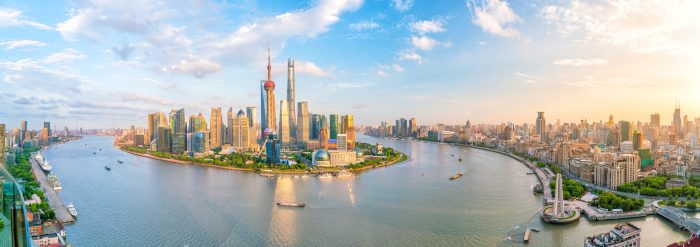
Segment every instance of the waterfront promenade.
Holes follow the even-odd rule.
[[[34,155],[30,156],[30,161],[32,165],[32,169],[33,173],[40,185],[46,197],[51,208],[53,208],[55,212],[56,218],[59,222],[66,224],[67,223],[74,223],[75,219],[69,212],[65,205],[53,188],[49,183],[47,177],[36,161]]]

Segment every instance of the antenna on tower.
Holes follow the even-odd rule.
[[[268,59],[267,69],[268,73],[268,81],[272,80],[271,79],[271,73],[270,56],[270,50],[269,39],[268,42],[268,49],[267,47],[268,55],[267,57]]]

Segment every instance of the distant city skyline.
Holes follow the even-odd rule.
[[[680,101],[683,115],[700,116],[700,78],[695,71],[700,58],[700,27],[692,10],[700,8],[698,1],[645,1],[633,3],[547,1],[534,3],[496,0],[447,2],[439,5],[424,1],[381,1],[336,0],[305,2],[249,2],[238,4],[216,2],[178,3],[147,1],[137,4],[129,1],[105,2],[100,1],[31,3],[9,1],[0,5],[0,102],[0,117],[9,129],[18,128],[20,120],[29,120],[30,128],[37,129],[42,121],[50,121],[57,126],[92,128],[127,128],[149,113],[185,108],[190,113],[209,112],[210,107],[242,109],[248,106],[259,106],[259,82],[264,79],[267,41],[272,49],[272,79],[278,83],[275,93],[285,99],[285,69],[289,58],[295,59],[294,101],[310,101],[309,112],[328,114],[354,114],[358,125],[370,125],[404,116],[416,117],[419,124],[435,123],[458,124],[469,120],[473,123],[532,122],[532,112],[545,111],[549,122],[569,122],[606,120],[608,115],[631,121],[647,120],[650,114],[658,112],[664,125],[671,122],[675,102]],[[646,15],[647,9],[658,9],[655,15]]]

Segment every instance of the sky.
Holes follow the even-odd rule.
[[[357,125],[369,125],[404,117],[416,117],[419,124],[449,123],[456,124],[469,120],[473,123],[534,122],[538,111],[544,111],[548,121],[576,122],[606,120],[611,113],[617,119],[649,121],[650,113],[659,112],[663,123],[670,123],[674,105],[680,102],[683,116],[700,117],[700,20],[697,16],[700,1],[647,0],[643,1],[613,0],[575,1],[474,0],[464,1],[393,0],[233,1],[185,0],[88,0],[62,1],[6,0],[0,2],[0,119],[9,129],[19,127],[20,120],[28,120],[31,128],[40,128],[43,121],[50,121],[56,126],[103,128],[145,126],[148,113],[184,108],[187,115],[202,113],[208,117],[212,107],[243,109],[247,106],[259,106],[259,81],[266,78],[267,46],[271,49],[272,69],[276,98],[283,99],[286,94],[286,62],[290,57],[296,61],[296,101],[309,101],[309,112],[324,114],[354,114]]]

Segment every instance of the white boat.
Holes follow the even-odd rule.
[[[77,211],[76,210],[76,209],[72,203],[69,203],[67,206],[67,208],[69,212],[73,217],[77,217],[78,215]]]
[[[332,174],[330,173],[319,173],[317,176],[317,178],[322,179],[326,179],[333,178]]]
[[[41,153],[40,152],[35,156],[35,160],[36,160],[38,164],[42,164],[43,162],[43,157]]]
[[[52,167],[48,160],[46,159],[41,163],[40,164],[40,165],[42,169],[43,170],[47,172],[50,172],[52,168]]]
[[[47,176],[47,178],[49,183],[55,191],[60,191],[62,190],[62,186],[56,175],[52,174],[51,174]]]
[[[338,172],[337,177],[353,177],[356,176],[352,173],[345,170],[342,170]]]

